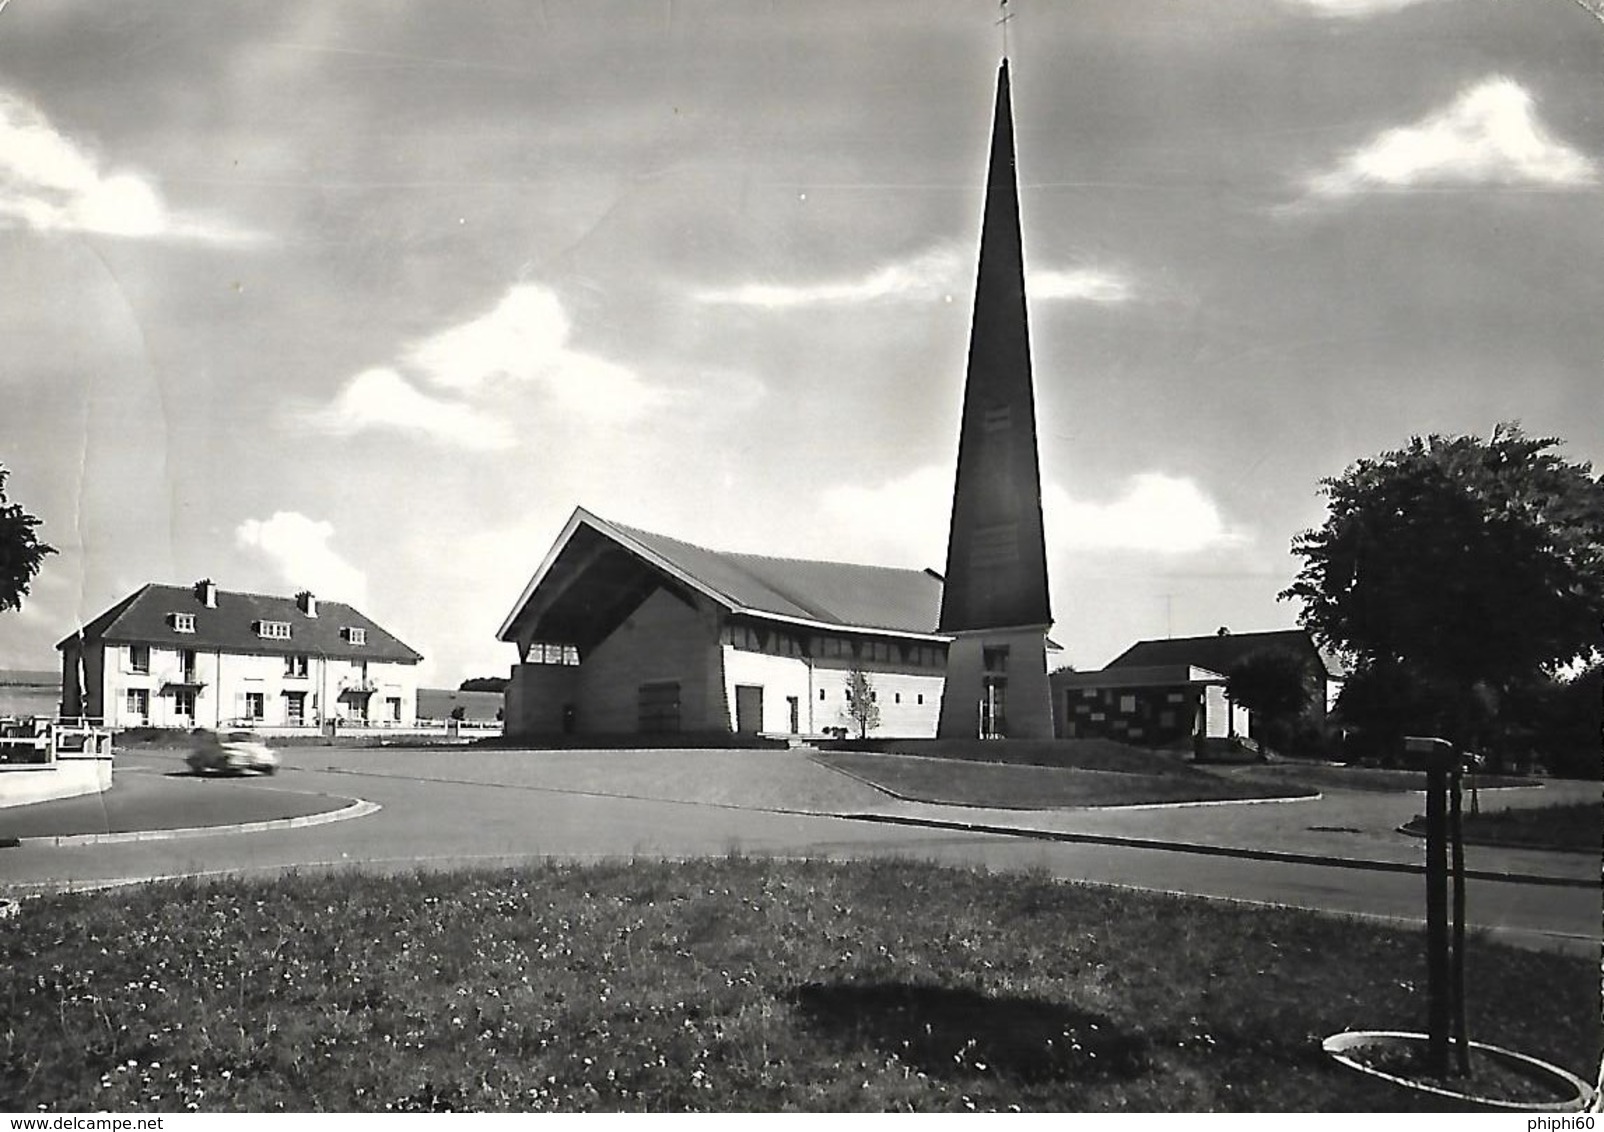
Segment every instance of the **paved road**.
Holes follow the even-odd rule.
[[[400,869],[539,860],[744,853],[847,858],[891,855],[1001,870],[1036,869],[1070,879],[1418,921],[1424,896],[1418,874],[1028,838],[847,818],[842,813],[897,819],[1033,822],[1050,831],[1141,837],[1155,832],[1216,847],[1247,843],[1396,863],[1419,861],[1419,844],[1389,831],[1418,808],[1418,798],[1394,795],[1334,795],[1318,802],[1158,811],[1067,811],[1035,815],[904,804],[788,752],[553,752],[423,751],[290,748],[277,779],[229,782],[234,790],[285,789],[370,800],[383,808],[369,817],[315,827],[141,842],[57,847],[30,843],[0,851],[0,885],[12,892],[183,874],[350,867]],[[1468,886],[1471,922],[1519,943],[1597,952],[1601,905],[1596,887],[1475,881]],[[1483,855],[1470,863],[1487,869],[1509,865],[1566,880],[1599,876],[1597,861],[1554,854]],[[177,755],[128,755],[117,773],[158,773],[178,766]],[[1530,804],[1543,792],[1523,793],[1520,804]]]

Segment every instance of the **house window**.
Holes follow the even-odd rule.
[[[352,645],[357,646],[365,645],[366,641],[366,632],[364,627],[348,627],[342,628],[342,635],[347,642]]]
[[[826,690],[820,687],[819,692],[819,697],[818,697],[821,702],[826,699]]]
[[[150,670],[150,650],[148,646],[142,645],[131,645],[128,649],[128,668],[131,673],[148,674]]]
[[[288,725],[297,726],[304,724],[306,716],[306,693],[301,691],[284,692],[285,716]]]
[[[561,665],[577,666],[580,662],[577,646],[543,642],[532,642],[526,653],[525,663],[534,664]]]
[[[197,682],[197,652],[187,649],[180,652],[181,675],[183,682],[193,684]]]
[[[175,612],[170,615],[171,626],[175,632],[186,633],[195,633],[195,615],[191,613],[183,613]]]
[[[172,696],[172,709],[174,717],[182,719],[193,719],[196,713],[196,694],[194,689],[173,689]]]
[[[398,697],[389,697],[386,701],[388,712],[388,717],[391,722],[399,723],[402,719],[402,700]]]
[[[304,678],[308,676],[309,658],[304,654],[292,654],[284,656],[284,676],[292,678]]]
[[[919,705],[923,705],[924,701],[924,697],[922,693],[917,695],[916,702]]]
[[[1119,710],[1123,713],[1129,714],[1134,712],[1136,708],[1136,696],[1129,694],[1121,696],[1119,702]]]
[[[245,708],[244,717],[251,720],[262,720],[265,716],[265,694],[261,692],[245,692],[244,697]]]
[[[262,639],[283,640],[291,639],[291,625],[287,622],[262,620],[257,622],[257,633]]]
[[[149,691],[145,689],[129,689],[126,693],[126,699],[125,703],[127,715],[142,722],[149,717]]]
[[[1007,646],[983,647],[983,666],[986,673],[1005,673],[1007,669],[1009,650]]]
[[[901,703],[901,695],[899,691],[894,694],[894,703],[899,704]]]

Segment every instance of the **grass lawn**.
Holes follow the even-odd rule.
[[[383,877],[342,873],[252,881],[187,882],[29,901],[1,935],[0,996],[7,1056],[0,1060],[0,1106],[61,1111],[310,1110],[1203,1110],[1395,1110],[1427,1101],[1339,1067],[1318,1049],[1322,1037],[1346,1028],[1419,1029],[1424,1019],[1421,933],[1290,911],[1262,910],[901,862],[840,864],[736,859],[682,863],[627,863]],[[1589,1074],[1597,1063],[1599,1000],[1595,963],[1471,941],[1470,1033]]]
[[[1178,762],[1158,763],[1158,772],[1150,773],[964,761],[957,759],[837,750],[815,756],[820,763],[863,779],[900,797],[933,803],[1022,810],[1297,796],[1311,792],[1293,784],[1280,785],[1225,778]]]
[[[882,740],[842,740],[828,748],[873,753],[914,755],[972,762],[1016,764],[1154,775],[1166,775],[1186,766],[1191,754],[1155,750],[1133,746],[1106,739],[1060,739],[1050,740],[902,739]]]
[[[1233,778],[1267,785],[1278,784],[1296,785],[1318,790],[1333,789],[1394,793],[1419,792],[1426,790],[1428,775],[1423,771],[1307,763],[1286,762],[1273,764],[1256,764],[1221,771]],[[1538,785],[1538,780],[1501,775],[1483,774],[1475,777],[1481,787],[1530,787]]]
[[[1484,810],[1478,814],[1469,813],[1469,798],[1464,801],[1463,826],[1466,843],[1598,853],[1604,848],[1604,806],[1597,803],[1575,803],[1517,809]],[[1405,828],[1424,834],[1425,816],[1417,816]]]

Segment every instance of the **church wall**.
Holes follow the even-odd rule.
[[[641,731],[641,686],[678,684],[678,729],[687,732],[730,729],[730,719],[723,700],[715,616],[692,608],[662,589],[655,590],[615,632],[588,653],[577,670],[576,730],[581,733],[633,733]]]

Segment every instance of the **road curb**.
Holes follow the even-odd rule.
[[[123,831],[117,832],[17,838],[13,843],[18,847],[63,847],[171,840],[226,834],[250,833],[305,828],[368,816],[383,809],[378,803],[353,798],[348,805],[335,810],[292,818],[278,819],[223,825]]]
[[[864,813],[842,813],[835,816],[850,820],[988,834],[1058,842],[1106,845],[1116,847],[1137,848],[1211,856],[1382,872],[1425,874],[1424,866],[1403,862],[1321,856],[1285,851],[1097,834],[1024,828],[911,816]],[[1548,875],[1467,869],[1463,875],[1468,879],[1509,883],[1581,888],[1597,888],[1598,879],[1560,877]]]

